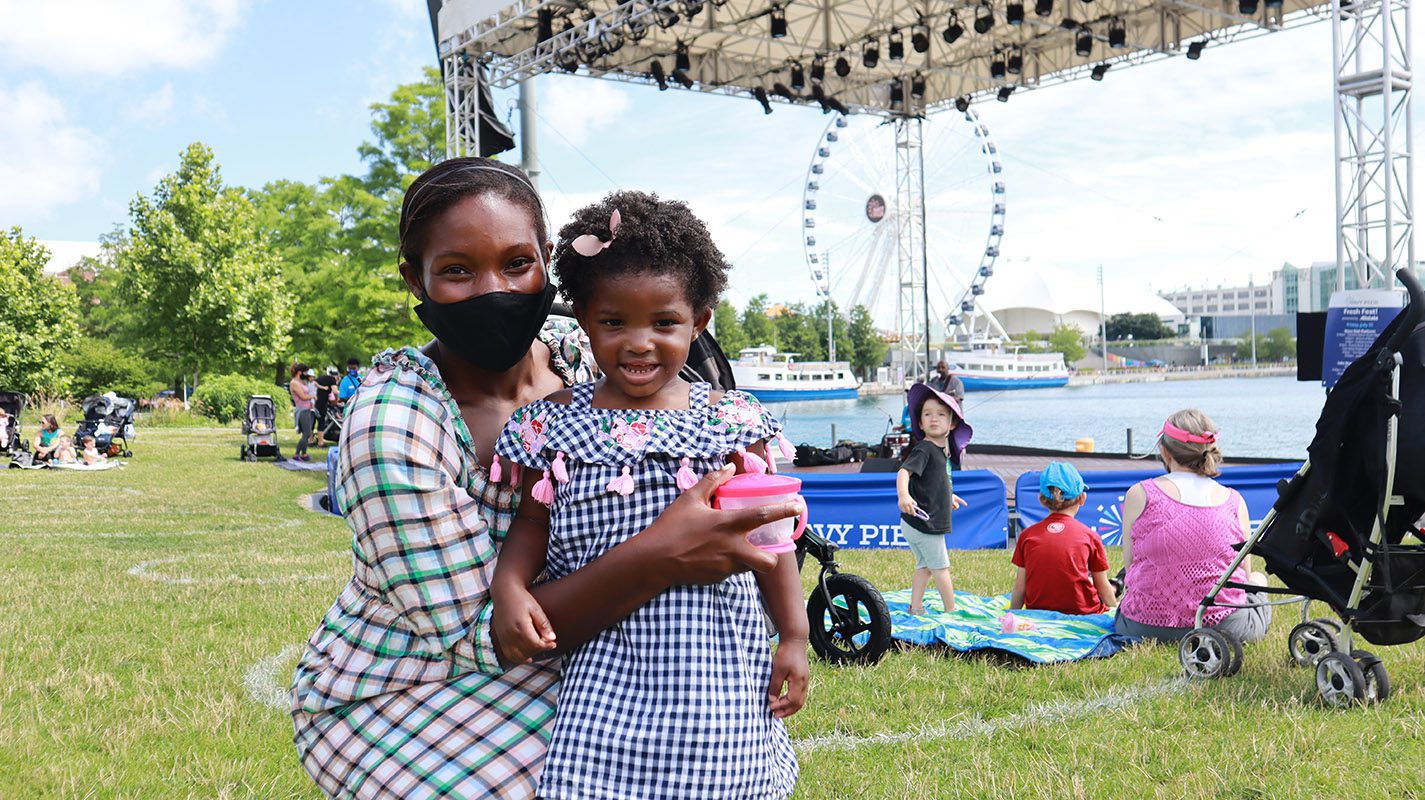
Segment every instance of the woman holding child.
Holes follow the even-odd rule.
[[[305,768],[327,795],[345,797],[535,797],[549,741],[560,677],[559,661],[530,660],[493,632],[490,587],[498,553],[520,507],[519,485],[499,482],[490,462],[496,441],[515,410],[594,376],[587,340],[569,323],[545,322],[555,293],[547,268],[552,251],[542,203],[523,172],[491,160],[464,158],[445,161],[418,177],[406,193],[400,220],[401,276],[419,302],[414,311],[436,338],[422,348],[408,347],[379,354],[346,412],[335,499],[353,529],[354,575],[311,638],[296,671],[292,693],[295,741]],[[749,529],[799,512],[795,503],[729,512],[710,508],[711,491],[733,473],[725,468],[702,477],[640,532],[567,575],[528,589],[545,619],[540,626],[548,653],[566,653],[595,637],[673,586],[719,583],[734,573],[772,570],[778,559],[746,542]]]

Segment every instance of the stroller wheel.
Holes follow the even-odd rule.
[[[1365,680],[1364,701],[1368,704],[1383,702],[1389,697],[1391,689],[1387,672],[1381,659],[1369,651],[1361,650],[1353,650],[1350,655],[1361,669]]]
[[[882,596],[868,580],[849,573],[837,573],[828,577],[823,585],[814,587],[807,604],[809,622],[810,644],[819,657],[831,664],[859,662],[874,664],[881,658],[891,644],[891,624],[889,612]]]
[[[1366,696],[1366,678],[1360,666],[1347,654],[1337,651],[1332,651],[1324,655],[1316,664],[1316,682],[1319,696],[1325,704],[1335,707],[1344,707],[1364,701]]]
[[[1288,645],[1290,657],[1299,666],[1306,667],[1311,666],[1327,654],[1338,649],[1335,632],[1319,621],[1310,621],[1296,625],[1289,634]]]
[[[126,449],[126,450],[121,451],[121,457],[126,458],[131,458],[133,454],[132,455],[132,451]]]
[[[1225,631],[1220,631],[1227,640],[1231,649],[1230,659],[1227,670],[1224,672],[1223,677],[1230,677],[1236,674],[1242,667],[1244,660],[1244,651],[1242,642],[1234,635]]]
[[[1232,666],[1234,650],[1228,635],[1219,630],[1208,628],[1197,628],[1185,635],[1179,642],[1179,661],[1188,678],[1201,679],[1224,677],[1230,674],[1229,670]]]

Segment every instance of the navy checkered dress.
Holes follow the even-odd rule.
[[[665,798],[784,798],[792,792],[799,768],[783,724],[771,716],[767,696],[772,661],[756,583],[752,574],[739,574],[713,586],[674,586],[566,658],[552,739],[540,783],[540,796],[552,800],[603,798],[622,800]],[[684,457],[699,475],[720,467],[735,449],[773,437],[781,427],[750,395],[729,391],[711,405],[709,384],[693,384],[687,410],[620,410],[591,408],[594,384],[576,385],[570,406],[540,400],[517,411],[495,447],[498,454],[533,469],[546,470],[558,452],[564,454],[569,481],[554,483],[547,570],[552,579],[569,574],[649,526],[679,493],[674,479]],[[607,487],[626,470],[634,482],[634,493],[624,497]]]

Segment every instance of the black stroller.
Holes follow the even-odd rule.
[[[1417,526],[1425,509],[1425,325],[1425,294],[1414,275],[1403,269],[1396,274],[1408,290],[1409,303],[1364,355],[1347,368],[1325,402],[1307,462],[1293,478],[1281,482],[1276,503],[1197,611],[1197,627],[1180,642],[1180,663],[1191,678],[1233,675],[1242,663],[1242,645],[1226,632],[1202,627],[1203,614],[1224,587],[1246,588],[1229,580],[1232,573],[1248,555],[1258,555],[1286,588],[1265,588],[1270,593],[1301,595],[1303,620],[1289,633],[1289,655],[1301,666],[1314,666],[1318,693],[1325,703],[1336,706],[1385,701],[1391,689],[1383,662],[1371,652],[1353,647],[1355,635],[1377,645],[1404,644],[1425,636],[1425,537]],[[1311,600],[1323,602],[1341,619],[1307,619]]]
[[[8,414],[6,421],[4,434],[0,436],[0,454],[8,454],[13,456],[19,453],[28,451],[28,445],[21,435],[20,418],[27,406],[28,399],[26,394],[9,391],[0,391],[0,405]]]
[[[278,461],[283,460],[277,443],[276,416],[275,403],[270,395],[253,395],[248,398],[242,428],[246,440],[240,449],[240,460],[245,461],[255,461],[261,457],[271,457]]]
[[[128,444],[134,436],[134,418],[136,406],[134,400],[117,396],[111,392],[103,395],[87,397],[82,404],[83,417],[76,429],[74,440],[77,448],[81,448],[85,436],[94,436],[97,451],[103,454],[127,458],[133,456]]]

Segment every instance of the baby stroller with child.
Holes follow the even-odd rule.
[[[94,436],[96,449],[102,454],[127,458],[132,456],[128,443],[134,436],[135,403],[133,399],[118,397],[113,391],[102,395],[87,397],[82,404],[83,419],[79,423],[73,438],[77,447],[81,448],[85,436]]]
[[[1202,626],[1203,615],[1224,587],[1248,588],[1229,579],[1247,555],[1258,555],[1286,588],[1267,587],[1264,591],[1301,596],[1283,603],[1303,601],[1301,620],[1289,634],[1288,651],[1298,666],[1314,667],[1317,692],[1326,704],[1336,706],[1385,701],[1391,689],[1382,659],[1354,645],[1356,637],[1381,646],[1409,643],[1425,636],[1425,536],[1419,527],[1425,508],[1425,316],[1425,292],[1410,270],[1396,272],[1408,291],[1409,302],[1363,357],[1350,364],[1326,399],[1305,464],[1292,478],[1278,484],[1279,499],[1197,610],[1197,627],[1180,642],[1179,660],[1189,677],[1226,677],[1236,672],[1242,662],[1242,646],[1231,634]],[[1341,619],[1307,617],[1312,600],[1324,603]]]
[[[15,455],[19,453],[28,451],[28,445],[21,435],[20,418],[27,406],[28,399],[26,394],[10,391],[0,391],[0,405],[7,413],[4,424],[5,430],[0,433],[0,454]]]
[[[240,460],[245,461],[255,461],[261,457],[271,457],[278,461],[283,460],[277,442],[275,403],[270,395],[253,395],[248,398],[242,427],[242,431],[246,439],[240,450]]]

